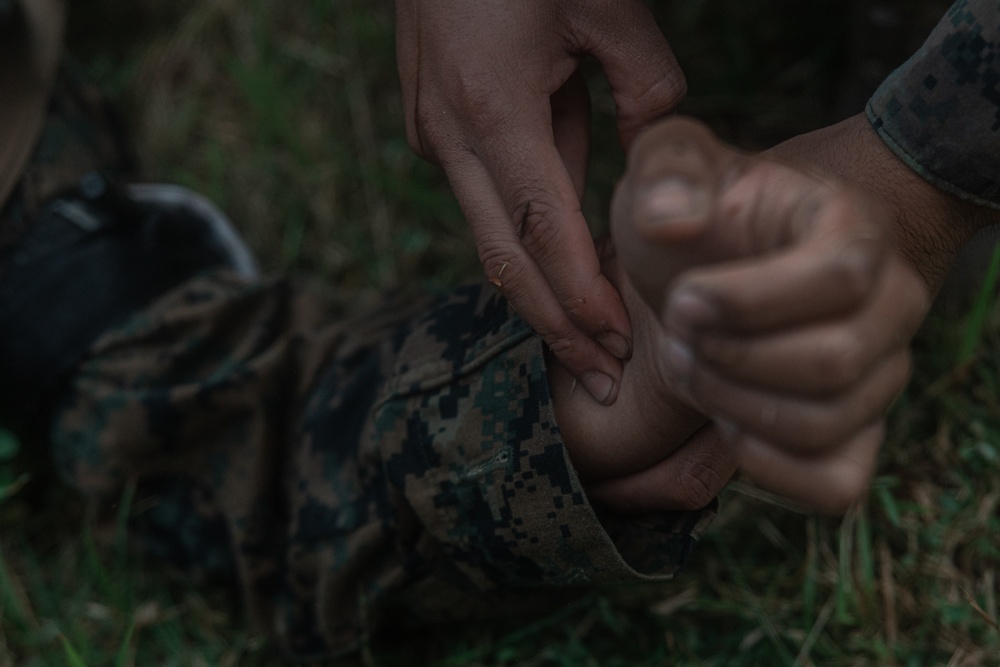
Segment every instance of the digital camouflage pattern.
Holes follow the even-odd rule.
[[[123,498],[131,498],[130,528],[148,549],[196,577],[228,580],[240,590],[254,626],[277,637],[296,658],[322,658],[353,651],[372,627],[544,609],[594,585],[659,580],[674,576],[716,510],[626,518],[595,512],[566,455],[549,394],[542,343],[490,286],[470,286],[434,299],[399,296],[365,311],[347,299],[330,302],[276,279],[251,281],[222,270],[194,276],[121,322],[114,323],[90,346],[85,361],[60,388],[48,421],[53,459],[60,474],[110,520]],[[50,197],[78,190],[83,176],[98,171],[113,179],[127,170],[100,112],[64,74],[33,162],[0,219],[10,249]]]
[[[158,554],[194,572],[235,574],[257,626],[277,633],[295,656],[325,656],[335,649],[348,649],[389,610],[425,620],[502,609],[524,611],[533,597],[549,601],[589,585],[670,578],[678,569],[714,512],[663,514],[637,521],[595,514],[566,455],[550,401],[541,342],[490,287],[461,288],[401,320],[399,308],[351,319],[277,280],[249,284],[224,272],[196,278],[101,337],[60,401],[51,430],[56,461],[63,476],[94,500],[112,507],[129,483],[136,489],[134,529]]]
[[[935,185],[959,197],[996,208],[1000,206],[1000,86],[1000,0],[957,0],[918,52],[886,79],[869,102],[867,110],[870,121],[886,143],[911,168]]]

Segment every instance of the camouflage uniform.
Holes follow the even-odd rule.
[[[350,303],[326,303],[280,279],[248,280],[226,271],[211,271],[194,277],[104,330],[48,401],[48,432],[55,465],[64,478],[110,516],[126,492],[134,491],[131,528],[150,550],[191,573],[230,580],[240,588],[253,622],[301,659],[352,651],[369,628],[410,619],[422,621],[472,614],[537,610],[597,584],[662,580],[674,576],[716,509],[623,519],[591,506],[566,453],[554,415],[541,342],[491,286],[469,286],[440,297],[390,299],[366,314]],[[126,171],[93,107],[69,103],[82,98],[64,75],[55,95],[43,137],[24,178],[4,207],[0,227],[13,230],[30,225],[49,197],[74,198],[80,177],[98,170],[111,179]],[[56,302],[45,305],[53,311],[73,305]]]
[[[1000,3],[996,0],[957,0],[919,51],[888,77],[867,105],[869,119],[884,141],[908,166],[941,189],[981,205],[1000,208],[1000,107]]]

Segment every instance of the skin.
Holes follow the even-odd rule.
[[[756,158],[722,145],[700,124],[677,118],[658,124],[638,138],[613,203],[612,232],[624,278],[618,278],[636,332],[635,355],[623,374],[620,404],[608,409],[564,389],[566,378],[553,371],[553,390],[570,453],[597,500],[623,510],[688,508],[715,495],[737,465],[758,485],[824,512],[842,512],[867,491],[884,430],[884,412],[907,382],[910,361],[908,345],[955,250],[982,220],[965,204],[927,184],[887,152],[862,117],[800,138]],[[632,285],[645,309],[632,303]],[[838,170],[858,184],[833,175]],[[694,476],[676,488],[682,475]]]
[[[640,0],[571,1],[487,0],[471,4],[457,0],[397,0],[397,48],[410,144],[419,154],[442,165],[471,224],[485,273],[549,345],[553,385],[568,445],[595,499],[624,510],[700,507],[722,487],[736,462],[761,485],[827,511],[841,511],[865,491],[882,435],[884,411],[905,383],[909,365],[907,345],[958,248],[981,226],[994,223],[995,214],[945,194],[922,180],[886,149],[862,116],[793,139],[754,159],[721,146],[706,131],[688,129],[689,147],[667,126],[656,126],[630,147],[639,130],[672,110],[685,94],[684,80],[670,49]],[[597,57],[614,91],[622,143],[632,151],[612,217],[623,275],[596,254],[579,207],[589,143],[587,92],[576,67],[584,54]]]
[[[631,357],[633,333],[626,310],[613,284],[604,276],[580,207],[589,145],[589,98],[577,66],[585,55],[598,59],[614,93],[621,143],[627,147],[641,128],[672,110],[685,94],[685,81],[672,52],[642,0],[557,0],[542,2],[531,0],[397,0],[397,52],[410,145],[422,156],[442,165],[471,226],[485,274],[545,341],[558,361],[598,403],[613,404],[621,389],[622,361]]]
[[[862,113],[837,124],[798,136],[771,149],[767,154],[802,169],[835,177],[851,183],[884,202],[891,215],[891,231],[894,243],[900,252],[921,275],[931,294],[936,294],[959,250],[982,228],[1000,223],[1000,211],[977,205],[941,191],[912,171],[885,146]]]

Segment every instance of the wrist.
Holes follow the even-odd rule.
[[[981,228],[1000,221],[1000,212],[958,198],[934,186],[908,167],[884,144],[862,113],[835,125],[796,137],[769,150],[767,154],[809,169],[832,175],[870,193],[887,205],[892,215],[892,233],[898,250],[922,276],[931,294],[937,292],[957,252]]]

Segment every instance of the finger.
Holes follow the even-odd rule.
[[[710,214],[718,187],[718,172],[732,170],[731,154],[718,149],[720,145],[705,125],[685,118],[672,118],[648,129],[637,138],[629,155],[625,176],[615,188],[610,225],[616,248],[633,285],[649,306],[659,313],[663,307],[665,290],[676,275],[704,259],[690,249],[691,242],[703,236],[711,222]],[[712,244],[714,250],[725,249],[725,244]]]
[[[828,514],[842,514],[865,495],[876,466],[877,454],[884,436],[884,424],[880,421],[863,428],[834,451],[819,457],[802,457],[750,435],[740,433],[731,441],[739,467],[753,482],[763,488]]]
[[[633,205],[630,219],[645,243],[660,245],[688,241],[706,232],[712,220],[710,215],[725,184],[744,162],[743,156],[723,145],[703,123],[691,119],[678,117],[654,125],[637,138],[628,157],[625,183]]]
[[[494,187],[491,176],[472,154],[448,168],[452,186],[463,209],[472,220],[478,221],[473,227],[474,237],[487,277],[506,297],[524,320],[529,323],[542,338],[559,361],[599,403],[609,405],[615,401],[620,385],[622,369],[621,362],[577,327],[564,310],[539,268],[525,250],[506,216],[497,217],[497,212],[505,209]],[[588,250],[597,256],[592,242]]]
[[[706,507],[728,482],[736,470],[736,462],[731,449],[724,443],[715,427],[707,425],[689,438],[683,445],[657,464],[637,473],[593,484],[586,489],[592,501],[624,513],[677,510],[691,511]]]
[[[563,164],[573,183],[578,199],[583,199],[585,190],[589,152],[590,118],[590,97],[584,78],[578,69],[551,97],[552,126],[555,146],[561,157]]]
[[[680,354],[694,358],[732,381],[770,391],[823,396],[848,390],[862,380],[881,359],[906,346],[918,327],[927,308],[927,296],[919,276],[898,260],[893,260],[873,296],[863,309],[850,317],[754,336],[724,332],[703,332],[693,340],[694,355],[682,349]],[[687,344],[677,339],[673,344],[682,348]],[[676,376],[681,369],[672,369]]]
[[[690,270],[676,281],[665,310],[664,324],[681,333],[707,327],[722,327],[730,331],[751,332],[791,326],[838,315],[857,308],[869,300],[885,263],[885,257],[890,248],[886,235],[877,227],[857,221],[865,215],[852,211],[853,205],[835,197],[817,205],[812,221],[814,227],[806,238],[783,240],[784,246],[769,251],[762,239],[747,245],[758,246],[752,258],[712,264]],[[803,208],[815,208],[803,201],[782,225],[782,209],[764,193],[754,208],[760,221],[788,234],[794,234],[795,219]]]
[[[517,128],[498,129],[479,144],[476,152],[486,167],[498,193],[509,216],[507,224],[524,249],[541,271],[562,309],[579,329],[602,344],[605,348],[621,360],[631,355],[631,330],[628,317],[617,291],[602,274],[590,232],[583,217],[575,187],[555,146],[551,125],[551,112],[546,101],[544,120],[526,113]],[[470,215],[474,230],[488,220],[493,228],[498,224],[494,212],[483,210],[481,219]],[[512,292],[507,294],[516,307],[521,308],[521,294]],[[526,299],[537,286],[524,284]],[[484,263],[488,273],[492,267]]]
[[[753,159],[724,145],[703,124],[676,118],[656,124],[637,139],[629,160],[627,177],[616,193],[612,231],[641,294],[658,310],[664,310],[662,295],[669,285],[671,294],[665,322],[679,333],[722,323],[731,329],[756,329],[798,323],[851,309],[864,302],[878,277],[889,244],[882,226],[887,214],[859,192],[769,160]]]
[[[837,446],[863,425],[879,419],[904,386],[909,376],[910,359],[908,350],[903,349],[879,364],[851,391],[835,399],[818,399],[769,392],[735,383],[711,370],[695,367],[688,382],[677,381],[678,390],[687,394],[698,409],[713,418],[735,425],[738,429],[798,453],[815,454]]]
[[[646,5],[640,1],[600,3],[604,11],[569,11],[574,46],[580,51],[591,54],[597,58],[611,87],[617,110],[619,135],[622,145],[627,148],[641,129],[672,111],[686,95],[686,81],[676,58]]]
[[[704,266],[741,269],[755,277],[763,261],[781,259],[779,266],[764,277],[781,272],[780,286],[786,287],[787,263],[804,273],[816,270],[815,256],[826,260],[831,248],[848,243],[837,236],[844,206],[836,197],[830,195],[831,187],[808,175],[769,161],[755,160],[721,143],[705,125],[689,119],[675,118],[654,125],[637,139],[629,157],[627,174],[616,192],[611,227],[622,253],[628,257],[629,272],[646,300],[659,312],[664,306],[662,295],[674,277],[692,269],[704,271]],[[682,304],[700,295],[681,291]],[[850,215],[844,226],[859,226]],[[790,258],[776,257],[787,247]],[[840,234],[851,240],[861,233]],[[867,231],[864,238],[879,237]],[[787,311],[788,303],[778,300]]]

